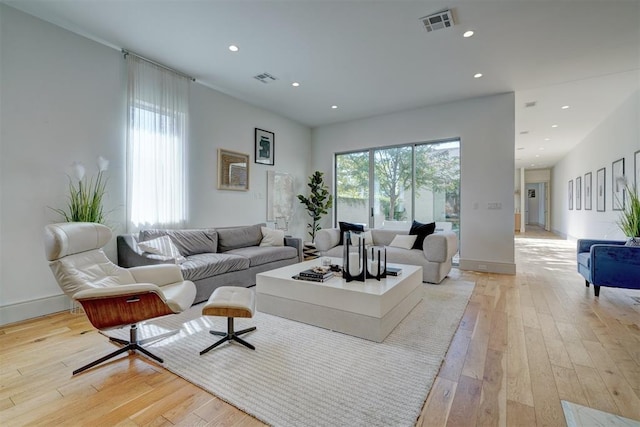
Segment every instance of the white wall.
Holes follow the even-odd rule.
[[[553,231],[570,239],[586,238],[625,239],[624,235],[615,224],[620,212],[612,210],[612,162],[624,157],[626,175],[633,176],[634,160],[634,152],[640,149],[640,91],[637,86],[629,89],[630,96],[608,117],[601,123],[578,145],[553,168],[552,177],[553,216],[552,221]],[[582,175],[583,197],[583,210],[568,210],[568,181],[575,178]],[[596,193],[597,169],[606,168],[606,212],[598,212],[596,208]],[[592,210],[584,210],[584,174],[592,172],[592,187],[593,191]]]
[[[332,185],[334,153],[371,147],[428,141],[457,137],[461,138],[461,234],[460,267],[466,269],[511,273],[515,273],[514,254],[514,115],[514,94],[510,93],[501,95],[478,98],[369,118],[317,128],[312,131],[312,169],[322,170]],[[498,210],[488,210],[488,204],[492,202],[500,203],[502,208]]]
[[[2,150],[0,192],[1,198],[0,319],[1,324],[62,310],[69,307],[48,267],[43,248],[43,226],[59,217],[47,207],[63,208],[66,203],[69,167],[73,161],[83,161],[89,174],[96,174],[95,158],[101,154],[111,161],[105,209],[113,211],[109,218],[116,227],[123,222],[124,208],[124,156],[123,136],[124,124],[124,64],[118,52],[0,4],[1,38],[1,78],[0,82]],[[115,254],[115,244],[108,248],[111,257]]]
[[[311,130],[307,127],[262,109],[251,106],[234,98],[200,85],[192,85],[190,107],[191,124],[189,137],[192,143],[190,151],[190,226],[196,227],[209,226],[228,226],[266,222],[267,170],[293,174],[295,194],[308,193],[306,184],[309,168]],[[250,154],[250,192],[217,190],[217,148],[230,149]],[[275,133],[275,166],[270,166],[254,163],[254,128],[264,129]],[[302,238],[306,235],[306,214],[297,199],[294,203],[294,218],[289,224],[289,234]]]
[[[61,292],[49,270],[43,248],[43,226],[60,218],[47,207],[64,207],[67,194],[67,174],[74,160],[85,162],[88,173],[96,174],[95,159],[100,154],[110,159],[109,180],[107,187],[106,209],[112,211],[108,219],[116,235],[124,230],[126,66],[120,52],[0,4],[0,325],[66,309],[70,302]],[[310,129],[194,83],[192,87],[190,139],[190,226],[240,225],[264,222],[266,218],[266,172],[269,168],[294,174],[297,190],[302,190],[309,172]],[[251,189],[249,193],[221,192],[216,190],[217,146],[250,153],[253,162],[253,134],[255,126],[275,132],[276,138],[275,168],[251,163]],[[295,234],[303,237],[306,217],[301,211],[293,225]],[[108,255],[115,260],[115,238],[107,248]]]

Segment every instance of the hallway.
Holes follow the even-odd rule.
[[[514,276],[467,272],[458,272],[461,278],[476,281],[474,293],[423,411],[422,420],[417,424],[424,426],[461,426],[480,425],[511,426],[565,426],[561,399],[640,421],[640,292],[624,289],[602,288],[599,299],[593,296],[593,287],[586,288],[582,277],[576,272],[575,243],[565,240],[534,225],[515,237],[515,255],[518,273]]]

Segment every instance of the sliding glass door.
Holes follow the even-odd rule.
[[[361,152],[345,153],[336,156],[335,177],[336,188],[335,207],[336,217],[341,221],[369,225],[369,163],[370,151],[363,151]]]
[[[343,221],[358,223],[374,228],[409,229],[413,219],[422,222],[436,222],[437,229],[452,230],[459,234],[460,192],[460,141],[456,139],[446,141],[379,148],[356,152],[336,154],[335,180],[336,184],[336,222]]]
[[[414,219],[420,222],[437,222],[437,228],[453,230],[459,234],[460,192],[460,157],[459,140],[438,143],[415,145],[415,166],[416,170],[415,181],[416,190]]]
[[[399,225],[410,223],[412,218],[413,190],[413,146],[402,146],[390,148],[379,149],[373,150],[373,182],[374,186],[373,197],[373,228],[380,228],[386,225],[388,229],[392,224]]]

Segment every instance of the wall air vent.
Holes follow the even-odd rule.
[[[279,79],[270,74],[265,72],[254,76],[254,78],[261,82],[265,84],[273,82]]]
[[[445,10],[440,12],[420,18],[424,26],[428,32],[444,29],[452,27],[455,23],[454,22],[453,15],[451,10]]]
[[[530,102],[526,102],[525,104],[525,108],[529,108],[537,106],[536,105],[536,101],[532,101]]]

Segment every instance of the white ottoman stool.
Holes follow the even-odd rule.
[[[255,347],[239,337],[240,335],[256,330],[256,326],[236,332],[234,329],[234,317],[252,318],[255,310],[255,296],[253,291],[247,288],[231,286],[224,286],[216,289],[212,294],[205,305],[202,310],[202,314],[206,316],[223,316],[227,317],[227,331],[225,332],[211,330],[210,333],[222,337],[221,339],[209,347],[200,352],[200,356],[223,343],[232,340],[236,341],[255,351]]]

